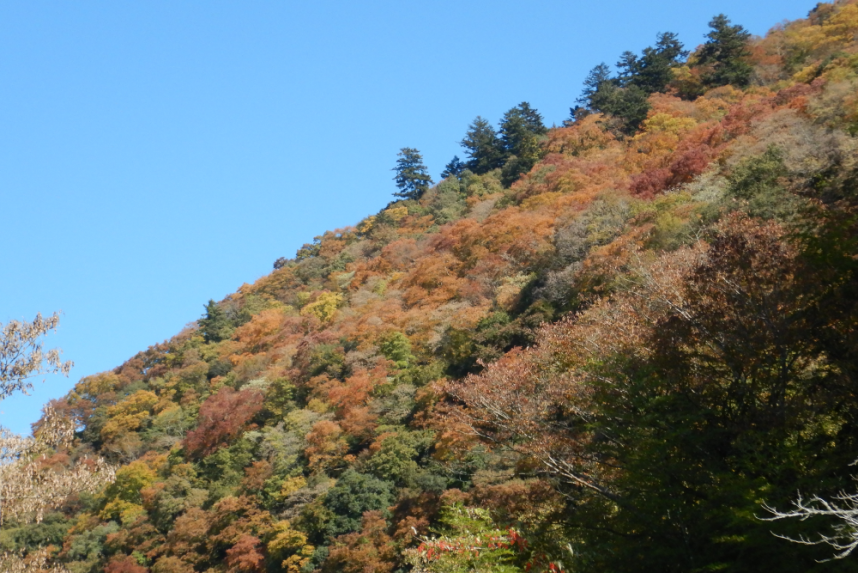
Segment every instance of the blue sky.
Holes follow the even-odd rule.
[[[46,340],[48,347],[59,346],[76,365],[69,378],[49,377],[29,397],[17,396],[0,403],[0,425],[26,433],[46,400],[65,394],[80,377],[112,368],[150,345],[169,338],[201,315],[205,301],[221,298],[270,271],[272,263],[324,231],[353,223],[385,206],[394,190],[391,171],[400,147],[418,147],[434,178],[455,153],[469,123],[479,114],[495,122],[510,107],[527,100],[543,114],[547,124],[563,122],[579,94],[586,72],[600,61],[614,62],[625,49],[637,51],[653,43],[659,31],[675,31],[689,48],[702,43],[709,19],[720,11],[758,35],[782,20],[804,17],[816,2],[805,0],[622,0],[595,2],[549,0],[325,1],[87,1],[4,0],[0,5],[0,191],[5,252],[0,283],[0,322],[63,310],[61,329]]]

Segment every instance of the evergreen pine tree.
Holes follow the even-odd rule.
[[[629,51],[624,52],[617,64],[618,74],[613,78],[609,67],[603,63],[592,69],[585,80],[582,94],[578,101],[586,105],[589,110],[609,114],[623,121],[618,131],[628,134],[634,133],[640,124],[645,119],[650,108],[648,98],[650,94],[664,91],[672,77],[671,69],[681,62],[688,55],[675,33],[667,32],[658,35],[656,45],[645,49],[640,57]]]
[[[505,153],[509,155],[515,155],[520,157],[529,153],[531,148],[538,137],[548,132],[542,121],[542,116],[526,102],[522,103],[506,112],[501,122],[500,128],[501,140]]]
[[[465,148],[469,158],[465,165],[468,169],[477,174],[483,174],[503,166],[505,159],[502,144],[493,128],[488,121],[478,116],[470,126],[466,135],[460,144]]]
[[[581,95],[577,101],[593,111],[603,112],[617,86],[615,82],[612,78],[610,69],[606,63],[600,63],[589,72],[584,82],[584,88]]]
[[[616,84],[622,87],[624,87],[633,81],[633,80],[638,73],[640,65],[637,55],[630,51],[624,51],[616,65],[618,72],[616,80]]]
[[[205,316],[197,321],[206,342],[219,342],[230,337],[234,329],[232,323],[218,304],[211,299],[205,306],[206,312]]]
[[[541,115],[526,102],[522,103],[506,112],[500,124],[501,141],[506,159],[502,174],[502,183],[507,186],[519,178],[521,174],[528,172],[540,158],[539,137],[547,133],[547,129],[543,124]]]
[[[432,183],[431,177],[429,176],[421,155],[417,149],[411,148],[402,148],[399,153],[396,167],[393,169],[396,173],[394,179],[399,190],[393,195],[407,199],[419,199]]]
[[[704,85],[711,88],[730,84],[740,87],[749,85],[753,67],[745,60],[749,54],[748,45],[751,34],[739,25],[731,26],[730,21],[725,15],[721,14],[712,19],[709,24],[711,31],[705,36],[709,39],[697,53],[698,65],[710,68],[702,77]]]
[[[441,173],[440,178],[445,179],[452,176],[457,177],[466,169],[466,165],[457,157],[459,156],[454,156],[452,160],[445,166],[445,170]]]
[[[638,87],[648,94],[663,92],[672,78],[671,68],[682,62],[688,54],[684,49],[676,34],[671,32],[658,34],[656,46],[644,48],[642,57],[636,60],[632,79],[630,83]]]
[[[612,78],[608,66],[603,63],[592,69],[584,83],[584,89],[579,100],[587,105],[589,110],[611,115],[623,121],[618,131],[628,134],[634,133],[639,125],[646,117],[649,107],[647,99],[648,93],[633,83],[635,70],[623,69],[624,78]],[[629,58],[630,53],[626,53],[620,63],[624,65],[637,67],[637,58]],[[622,84],[628,84],[625,88]]]

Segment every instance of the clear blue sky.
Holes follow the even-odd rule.
[[[270,271],[274,259],[293,255],[299,246],[326,230],[351,224],[387,204],[394,189],[391,170],[400,147],[418,147],[435,178],[455,153],[469,123],[479,114],[496,123],[505,110],[525,100],[538,108],[549,125],[565,120],[588,70],[601,61],[613,63],[624,50],[641,51],[661,31],[675,31],[691,49],[703,41],[709,19],[720,11],[759,35],[781,20],[805,17],[814,0],[656,0],[572,1],[550,0],[324,1],[86,1],[3,0],[0,4],[0,189],[4,254],[0,284],[0,321],[31,318],[38,312],[64,311],[59,332],[46,340],[77,363],[70,378],[50,377],[30,396],[0,401],[0,424],[26,433],[46,400],[63,395],[80,377],[115,367],[141,349],[168,338],[201,315],[206,300],[219,299]]]

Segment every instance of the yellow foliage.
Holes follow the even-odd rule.
[[[307,486],[307,480],[302,476],[287,478],[283,483],[279,494],[281,498],[285,498],[297,491]]]
[[[662,158],[669,156],[676,148],[680,141],[682,136],[697,125],[696,121],[687,117],[678,117],[663,112],[652,115],[644,122],[642,131],[633,138],[633,145],[629,148],[627,157],[629,165],[641,169],[644,164],[651,164]]]
[[[151,411],[159,401],[158,395],[147,390],[139,390],[125,399],[107,410],[108,419],[101,431],[101,437],[105,440],[111,440],[122,434],[138,429],[149,416]]]
[[[388,209],[383,212],[385,216],[395,222],[398,222],[403,219],[408,215],[408,209],[404,205],[399,207],[393,207]]]
[[[357,231],[362,234],[366,234],[370,232],[374,226],[376,218],[376,216],[369,216],[358,224]]]
[[[677,117],[663,112],[657,113],[645,120],[643,124],[643,131],[647,133],[661,133],[665,132],[677,135],[682,133],[695,127],[697,123],[694,119],[687,117]]]
[[[331,320],[344,299],[343,295],[339,293],[325,292],[317,296],[316,300],[306,305],[301,311],[301,316],[306,316],[313,315],[323,322]]]
[[[150,486],[156,479],[156,474],[145,462],[138,460],[123,467],[117,471],[115,480],[106,490],[105,495],[108,500],[113,500],[120,499],[131,502],[136,502],[140,500],[140,491],[146,487]]]
[[[806,22],[791,26],[786,29],[784,35],[788,47],[794,52],[806,54],[819,58],[853,44],[858,30],[858,4],[848,4],[840,7],[825,21],[824,25],[816,25]]]
[[[101,519],[110,520],[118,520],[124,525],[128,525],[134,522],[140,516],[147,512],[141,505],[136,504],[120,499],[116,499],[106,504],[100,515]]]
[[[534,210],[540,207],[551,204],[563,194],[559,192],[548,192],[526,198],[521,204],[521,209],[525,211]]]
[[[321,400],[317,398],[313,398],[308,401],[306,409],[312,412],[319,414],[324,414],[328,412],[330,408],[328,404]]]
[[[116,374],[112,372],[108,372],[87,377],[82,379],[75,387],[75,393],[82,396],[90,396],[95,397],[106,392],[115,391],[120,384],[120,380]]]
[[[272,540],[267,545],[268,553],[282,559],[282,567],[289,573],[298,573],[309,562],[309,558],[313,555],[315,548],[307,543],[307,538],[305,534],[292,528],[289,521],[279,521],[273,527],[275,534]]]

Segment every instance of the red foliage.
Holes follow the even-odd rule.
[[[229,572],[255,573],[265,571],[263,566],[265,558],[262,552],[262,544],[259,538],[246,534],[241,536],[236,544],[226,552],[226,563],[229,568]]]
[[[686,150],[676,155],[669,168],[659,168],[650,170],[633,177],[630,190],[633,194],[643,198],[650,198],[672,187],[689,182],[706,170],[710,163],[715,150],[704,144]]]
[[[138,564],[134,558],[130,556],[126,556],[122,557],[114,557],[113,559],[104,569],[105,573],[149,573],[148,569]]]
[[[690,182],[693,179],[704,172],[709,165],[711,160],[711,148],[701,146],[690,149],[678,156],[670,166],[671,178],[671,184],[676,185]]]
[[[645,198],[651,197],[665,190],[669,185],[672,175],[669,169],[661,168],[644,172],[634,177],[630,186],[630,190],[632,194]]]
[[[232,440],[242,432],[249,421],[262,409],[263,397],[259,390],[251,389],[242,390],[237,392],[230,387],[222,387],[217,393],[207,398],[200,408],[198,425],[196,429],[188,433],[184,441],[184,445],[189,454],[195,456],[202,456],[211,454],[223,444]]]

